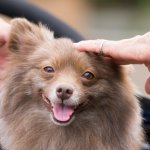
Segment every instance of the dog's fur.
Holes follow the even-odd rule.
[[[12,22],[12,27],[8,46],[10,53],[10,57],[7,72],[7,76],[4,88],[1,94],[0,100],[0,141],[4,149],[11,150],[140,150],[143,140],[143,131],[141,127],[141,123],[140,108],[138,102],[133,93],[132,86],[125,73],[124,68],[106,59],[95,54],[80,52],[74,49],[71,40],[65,38],[55,39],[52,32],[42,25],[37,26],[24,19],[14,19]],[[61,127],[61,123],[55,124],[54,120],[50,117],[50,111],[42,100],[41,93],[47,93],[54,96],[56,88],[58,84],[69,84],[75,89],[71,99],[67,100],[68,105],[79,105],[79,109],[75,111],[74,120]],[[56,72],[50,73],[45,73],[42,68],[46,66],[52,66]],[[82,75],[87,71],[94,73],[94,78],[87,79]]]

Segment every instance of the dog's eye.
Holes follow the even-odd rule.
[[[54,70],[51,66],[47,66],[43,68],[44,71],[49,73],[53,73],[54,71]]]
[[[87,79],[90,80],[91,80],[95,77],[94,74],[88,71],[86,72],[82,75],[82,77]]]

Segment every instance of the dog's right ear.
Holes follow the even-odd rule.
[[[32,23],[25,19],[17,18],[18,19],[13,19],[11,22],[11,27],[9,39],[8,44],[8,48],[11,52],[19,54],[28,54],[28,53],[33,51],[36,47],[38,47],[40,43],[46,40],[51,40],[55,37],[53,37],[53,33],[44,26],[43,25],[39,25],[39,26]]]

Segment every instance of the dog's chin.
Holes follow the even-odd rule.
[[[55,104],[51,103],[51,102],[43,93],[42,95],[42,99],[45,105],[49,111],[50,113],[50,118],[54,124],[61,126],[66,126],[70,124],[74,121],[75,117],[76,110],[77,110],[79,106],[72,106],[66,105],[62,103]]]

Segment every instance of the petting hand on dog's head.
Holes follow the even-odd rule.
[[[96,40],[89,40],[81,41],[77,43],[74,43],[75,48],[79,50],[80,51],[88,51],[100,53],[104,53],[102,54],[110,57],[114,59],[114,61],[115,61],[120,64],[143,64],[150,62],[150,32],[146,34],[145,34],[142,36],[136,36],[132,38],[118,41],[113,41],[100,39]]]
[[[117,41],[104,40],[100,39],[96,40],[89,40],[81,41],[77,43],[74,43],[75,48],[80,51],[87,51],[96,52],[101,54],[105,56],[107,56],[111,58],[116,62],[121,65],[128,64],[145,64],[145,65],[148,69],[150,72],[150,32],[147,33],[141,36],[136,36],[132,38],[128,39],[121,40]],[[148,77],[147,81],[146,79],[145,89],[148,94],[150,94],[150,77]]]

